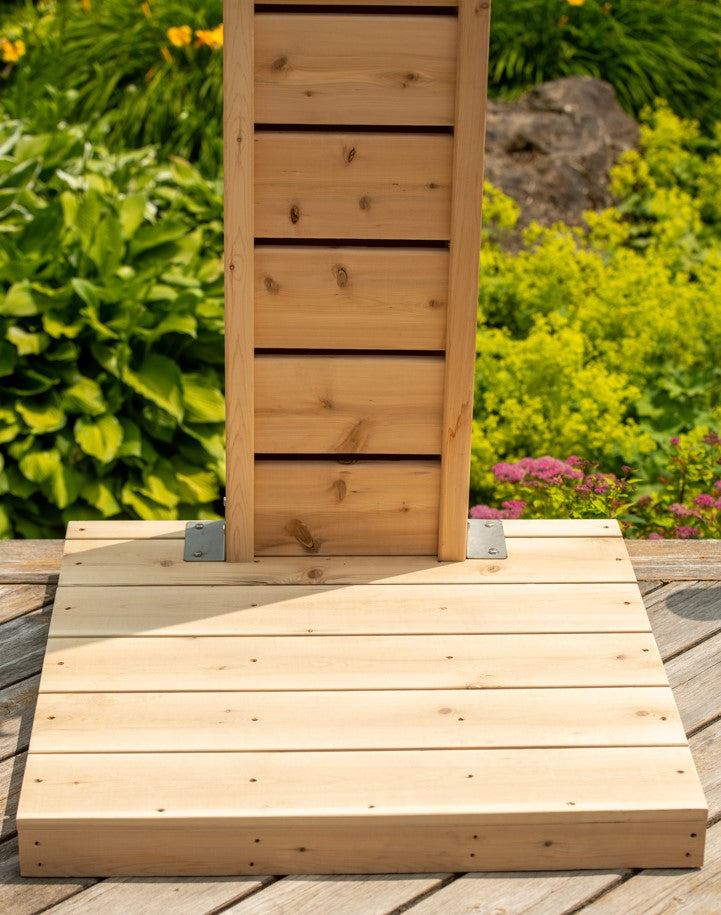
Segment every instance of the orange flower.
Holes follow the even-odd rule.
[[[0,52],[3,62],[10,63],[16,63],[26,52],[26,46],[23,40],[19,39],[14,42],[4,36],[0,42]]]
[[[197,38],[196,47],[200,47],[206,45],[214,51],[223,47],[224,38],[223,25],[222,23],[215,28],[208,30],[196,30],[195,34]]]
[[[82,0],[82,6],[84,10],[84,11],[89,12],[91,8],[91,0]]]
[[[192,38],[192,31],[189,25],[183,25],[179,27],[172,27],[167,29],[167,37],[171,44],[176,47],[185,47],[191,44]]]

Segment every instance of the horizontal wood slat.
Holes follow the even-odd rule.
[[[49,638],[40,692],[236,690],[415,689],[485,689],[531,687],[664,686],[668,683],[652,634],[613,634],[374,636],[278,637],[128,638],[101,640],[90,638]]]
[[[576,585],[484,585],[480,596],[477,585],[408,585],[399,588],[393,585],[304,586],[300,585],[229,585],[207,589],[170,586],[161,588],[135,587],[114,588],[99,595],[94,588],[60,587],[52,617],[49,634],[58,636],[271,635],[413,634],[458,633],[650,632],[650,622],[635,584]]]
[[[444,250],[346,247],[284,246],[256,246],[255,255],[255,345],[260,348],[442,350],[444,345],[448,278],[448,252]]]
[[[449,236],[452,136],[429,134],[390,135],[378,133],[313,133],[268,131],[255,134],[255,236],[262,238],[447,240]]]
[[[286,13],[255,15],[255,122],[269,124],[321,124],[449,126],[453,123],[456,69],[457,18],[451,17],[408,16],[316,15]]]
[[[184,539],[187,521],[181,520],[158,521],[71,521],[67,526],[67,540],[134,540],[157,539]],[[620,537],[620,527],[615,519],[534,519],[530,520],[506,520],[502,522],[505,538],[531,538]],[[627,545],[634,541],[623,541]],[[58,563],[61,556],[58,549]]]
[[[21,800],[19,819],[49,824],[66,813],[80,820],[113,822],[120,816],[155,824],[190,816],[199,828],[221,815],[226,824],[292,826],[321,815],[331,823],[370,821],[381,827],[412,815],[418,825],[441,816],[445,825],[520,822],[526,825],[570,821],[592,811],[594,820],[612,822],[688,820],[706,808],[688,747],[654,747],[650,748],[597,748],[270,753],[172,754],[143,754],[29,754],[26,775],[36,788]]]
[[[636,582],[622,538],[604,537],[558,538],[520,538],[507,540],[509,558],[503,561],[481,560],[441,563],[431,556],[333,556],[263,557],[248,563],[183,563],[183,543],[179,540],[67,540],[61,575],[62,584],[91,586],[196,584],[206,586],[224,584],[360,584],[371,583],[400,585],[413,584],[484,584]],[[356,464],[345,467],[356,469],[364,465]],[[405,462],[399,461],[402,473]]]
[[[338,555],[393,554],[409,552],[420,555],[431,555],[435,550],[438,516],[439,462],[432,460],[344,463],[321,461],[255,461],[256,530],[256,555],[288,555],[330,553]]]
[[[584,746],[686,745],[686,739],[670,688],[607,689],[558,689],[553,691],[528,689],[483,691],[303,692],[136,693],[42,694],[36,708],[31,753],[87,752],[277,751]]]
[[[426,7],[445,8],[457,7],[460,0],[362,0],[362,6],[367,7],[379,7],[378,13],[382,13],[382,7],[397,7],[422,8]],[[326,7],[339,6],[347,8],[354,5],[354,0],[303,0],[302,7]],[[298,6],[301,0],[260,0],[260,6],[275,6],[279,7]]]
[[[705,814],[696,813],[692,819],[618,822],[568,822],[536,825],[516,824],[418,825],[418,817],[406,818],[407,825],[389,826],[367,818],[345,826],[327,825],[323,818],[313,825],[295,826],[292,821],[271,828],[259,823],[238,826],[232,818],[220,817],[189,829],[187,819],[105,819],[59,828],[58,821],[37,825],[33,819],[22,824],[21,850],[24,874],[35,876],[39,865],[45,874],[69,876],[93,874],[101,876],[208,875],[302,874],[421,874],[508,870],[545,871],[599,867],[600,860],[605,868],[652,867],[699,867],[703,861]],[[385,892],[375,910],[388,911],[389,899]],[[645,771],[653,771],[654,758],[643,760]],[[338,900],[335,896],[326,908],[337,911]],[[256,913],[268,911],[260,897]],[[367,900],[353,911],[367,912]],[[192,793],[198,779],[187,785]],[[289,910],[298,911],[295,898]],[[308,878],[303,878],[304,896]]]
[[[261,454],[363,454],[436,455],[440,453],[444,363],[441,358],[414,356],[316,356],[266,355],[255,358],[255,449]]]

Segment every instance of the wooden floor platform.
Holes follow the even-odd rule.
[[[702,861],[708,810],[624,542],[614,521],[505,522],[509,559],[440,563],[431,557],[267,557],[245,564],[182,563],[182,523],[76,523],[69,527],[17,820],[23,875],[53,876],[369,873],[698,866]]]

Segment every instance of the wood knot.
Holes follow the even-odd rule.
[[[337,501],[341,502],[345,499],[347,492],[347,485],[345,481],[341,479],[339,479],[334,482],[333,486],[336,491]]]
[[[430,299],[428,302],[428,307],[435,310],[443,307],[443,303],[441,301],[434,299]]]
[[[429,190],[433,190],[438,188],[438,184],[435,182],[429,182],[427,186]]]
[[[368,436],[368,430],[366,421],[361,419],[351,427],[335,448],[336,452],[342,454],[353,454],[362,451]]]
[[[314,538],[308,528],[302,521],[296,519],[286,524],[285,531],[292,537],[309,553],[316,553],[320,550],[320,545]]]
[[[300,218],[300,210],[299,206],[294,204],[290,209],[290,220],[293,225],[297,224]]]
[[[339,288],[346,288],[349,283],[349,277],[347,268],[341,265],[335,265],[332,270]]]
[[[334,404],[332,400],[328,398],[321,398],[320,400],[321,406],[325,409],[330,410],[334,408]]]
[[[365,195],[360,198],[359,202],[359,206],[361,210],[366,210],[370,209],[371,204],[371,200],[369,196]]]
[[[351,164],[354,160],[356,156],[356,147],[344,147],[343,152],[343,157],[346,163]]]
[[[272,278],[268,276],[264,276],[264,286],[267,292],[271,294],[276,294],[279,292],[280,288],[279,284]]]
[[[286,56],[281,56],[275,60],[272,64],[272,70],[276,72],[283,72],[289,70],[288,60]]]

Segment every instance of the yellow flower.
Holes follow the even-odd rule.
[[[173,46],[178,47],[185,47],[191,44],[192,36],[192,29],[187,25],[183,25],[181,26],[168,28],[167,33],[168,39]]]
[[[208,30],[196,30],[195,34],[197,35],[196,48],[206,44],[213,51],[223,47],[224,35],[222,23],[215,28]]]
[[[14,42],[4,36],[0,42],[0,52],[3,62],[10,63],[16,63],[26,52],[26,44],[21,38]]]
[[[567,0],[568,4],[572,6],[580,6],[584,5],[585,1],[586,0]]]

